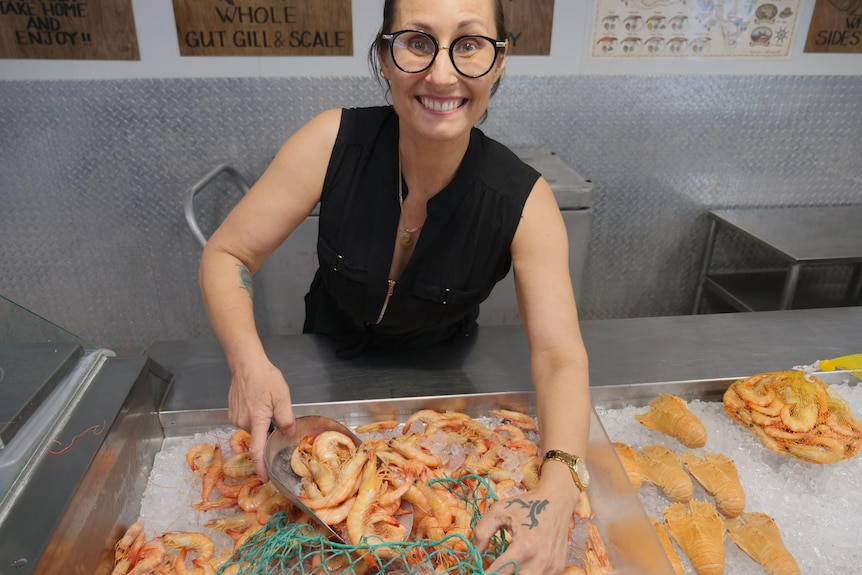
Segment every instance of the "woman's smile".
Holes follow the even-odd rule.
[[[436,98],[428,96],[420,96],[416,98],[424,108],[436,113],[447,113],[452,112],[464,106],[467,102],[467,98]]]

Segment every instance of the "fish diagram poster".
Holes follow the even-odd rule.
[[[678,58],[690,57],[705,58],[784,58],[789,57],[798,20],[801,0],[611,0],[597,0],[591,55],[595,59]]]

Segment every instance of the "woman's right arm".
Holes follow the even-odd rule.
[[[340,123],[341,109],[321,113],[300,129],[286,141],[264,173],[209,239],[203,251],[199,272],[199,281],[208,316],[225,353],[232,375],[229,397],[229,417],[232,423],[251,433],[250,451],[257,473],[266,479],[262,454],[272,418],[279,427],[290,427],[294,420],[289,388],[281,372],[267,358],[254,322],[252,276],[294,229],[305,219],[320,200],[323,183]]]

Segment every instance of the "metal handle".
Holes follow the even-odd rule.
[[[202,248],[206,245],[207,241],[200,229],[194,213],[194,200],[196,195],[201,191],[222,173],[228,175],[244,195],[249,191],[250,187],[248,183],[237,170],[230,166],[225,164],[220,164],[211,171],[195,184],[188,189],[184,201],[184,212],[186,220],[193,235]]]

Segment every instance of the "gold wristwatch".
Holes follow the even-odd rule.
[[[547,451],[544,456],[542,463],[542,468],[549,459],[553,459],[563,463],[570,469],[574,482],[581,491],[585,491],[590,481],[590,476],[585,461],[581,458],[559,450],[552,449]]]

